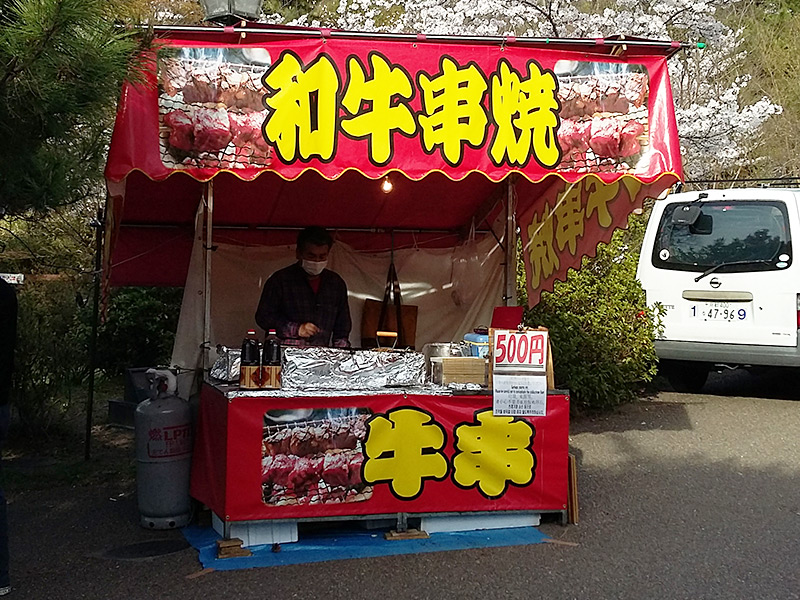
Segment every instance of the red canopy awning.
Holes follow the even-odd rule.
[[[374,232],[394,230],[396,243],[403,244],[402,231],[413,232],[415,244],[454,244],[473,221],[489,222],[508,193],[507,182],[514,182],[518,221],[527,250],[549,244],[542,236],[553,230],[552,258],[538,267],[538,287],[544,289],[576,262],[567,258],[593,252],[646,196],[658,194],[681,177],[680,156],[666,59],[679,46],[666,42],[595,40],[502,40],[371,36],[319,30],[225,30],[198,28],[163,31],[157,69],[148,85],[126,85],[121,98],[106,171],[110,194],[106,275],[112,285],[184,284],[196,213],[207,181],[214,180],[214,239],[243,243],[290,244],[294,228],[320,223],[357,248],[386,247]],[[555,211],[563,196],[581,190],[569,213]],[[600,200],[594,189],[609,185],[618,195]],[[566,218],[580,221],[565,238]],[[528,257],[527,266],[535,271],[538,259]]]

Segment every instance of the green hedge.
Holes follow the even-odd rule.
[[[92,303],[85,300],[91,293],[91,285],[85,278],[64,276],[56,279],[28,278],[18,290],[19,310],[19,324],[12,403],[19,417],[19,433],[25,436],[48,437],[66,432],[69,420],[82,412],[86,395],[89,370],[89,346],[91,333]],[[169,363],[183,290],[174,288],[123,288],[113,290],[109,298],[108,320],[99,327],[96,374],[110,378],[120,374],[128,367],[155,366]]]
[[[112,291],[110,296],[106,322],[100,328],[98,338],[98,368],[108,374],[116,374],[124,372],[124,368],[169,365],[179,315],[183,288],[121,288]]]
[[[15,369],[12,403],[19,417],[20,432],[27,437],[48,437],[61,429],[73,403],[73,391],[80,387],[88,372],[87,331],[82,320],[81,309],[76,301],[77,281],[72,279],[40,280],[29,278],[18,290],[19,313],[17,346],[15,354]]]

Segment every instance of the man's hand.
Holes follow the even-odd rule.
[[[310,322],[300,324],[298,331],[298,335],[302,338],[309,338],[315,335],[319,332],[319,328],[314,324]]]

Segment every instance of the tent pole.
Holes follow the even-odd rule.
[[[95,384],[95,377],[97,350],[97,343],[99,315],[100,282],[102,270],[103,230],[104,217],[102,209],[98,208],[96,217],[90,225],[95,228],[95,259],[93,277],[93,294],[91,336],[89,342],[89,376],[86,409],[86,414],[84,448],[84,460],[89,461],[91,457],[91,434],[93,419]]]
[[[209,361],[211,330],[211,270],[213,243],[213,220],[214,198],[214,184],[213,179],[205,183],[206,235],[206,241],[204,247],[204,306],[203,329],[203,377],[210,367]]]
[[[665,40],[605,38],[567,38],[460,35],[435,35],[381,32],[365,32],[329,30],[325,31],[309,27],[272,27],[259,24],[252,24],[248,26],[236,26],[231,29],[226,28],[191,25],[142,25],[137,29],[149,29],[157,33],[170,32],[209,34],[260,34],[320,38],[324,37],[350,39],[405,41],[415,43],[423,42],[444,43],[481,43],[507,45],[531,45],[544,47],[573,46],[591,48],[598,51],[611,48],[638,47],[668,50],[668,56],[682,49],[704,49],[706,44]]]
[[[516,295],[515,291],[516,283],[516,233],[514,213],[514,183],[509,176],[506,180],[507,189],[506,208],[505,258],[504,289],[503,301],[505,306],[511,306],[516,305]]]

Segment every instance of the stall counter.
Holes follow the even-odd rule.
[[[191,494],[226,522],[285,519],[294,520],[393,514],[426,514],[498,511],[563,511],[567,510],[569,397],[565,392],[548,392],[545,417],[493,417],[491,395],[447,395],[398,390],[375,394],[300,396],[246,393],[207,382],[202,387],[191,474]]]

